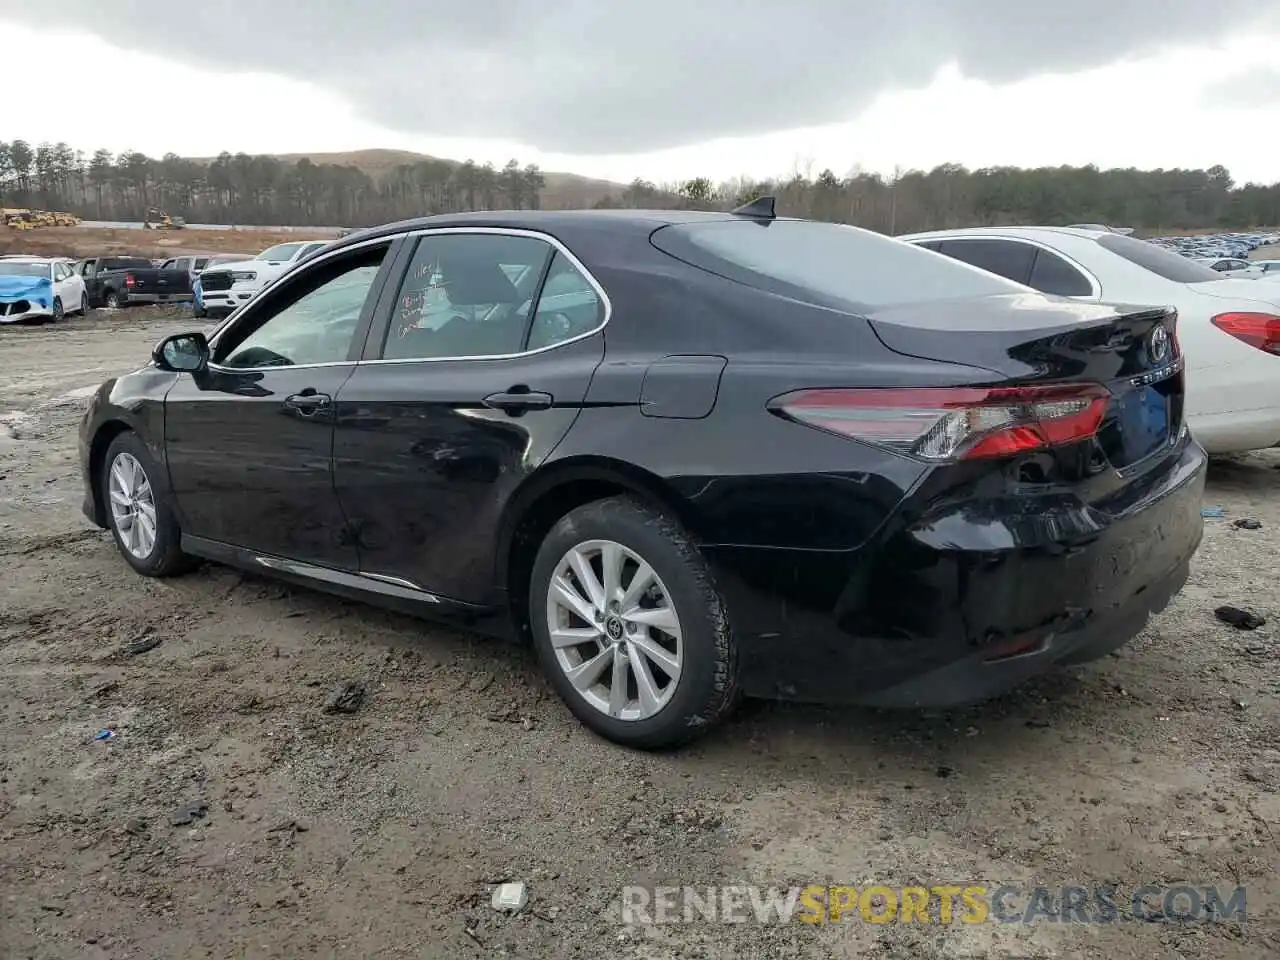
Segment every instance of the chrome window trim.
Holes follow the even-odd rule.
[[[602,309],[600,322],[591,329],[568,339],[535,349],[505,354],[471,355],[440,357],[376,359],[359,361],[361,365],[511,360],[537,355],[575,343],[596,335],[606,327],[612,315],[612,304],[607,292],[582,261],[557,238],[543,232],[519,228],[463,226],[428,228],[408,232],[402,235],[407,238],[456,234],[473,234],[529,237],[547,243],[560,253],[579,271],[599,297]],[[395,295],[398,300],[399,287]]]
[[[971,234],[966,233],[940,234],[935,233],[911,238],[904,241],[919,246],[926,242],[945,242],[951,240],[996,240],[1021,243],[1046,251],[1060,257],[1077,270],[1087,279],[1091,287],[1090,297],[1102,297],[1101,285],[1095,274],[1070,255],[1059,249],[1039,240],[1014,235],[993,233]],[[1081,299],[1083,295],[1071,295],[1068,299]]]
[[[357,366],[390,364],[509,360],[542,354],[594,336],[606,327],[612,316],[612,302],[604,288],[576,255],[557,238],[543,232],[521,228],[460,226],[425,228],[381,236],[351,244],[331,251],[318,253],[297,266],[301,269],[312,269],[331,258],[374,245],[391,244],[400,239],[418,239],[428,236],[471,234],[529,237],[547,243],[564,256],[586,279],[599,298],[603,309],[600,322],[595,327],[571,338],[532,350],[506,354],[393,359],[349,360],[275,367],[237,368],[210,363],[207,368],[219,372],[238,373],[256,370],[285,370],[340,366]],[[238,322],[238,317],[275,286],[294,274],[292,268],[264,287],[227,317],[209,340],[211,352],[215,351],[219,340]],[[401,287],[396,287],[395,298],[399,297]]]

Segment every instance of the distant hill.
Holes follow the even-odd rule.
[[[460,161],[408,151],[389,149],[368,149],[346,152],[273,154],[282,162],[292,164],[305,158],[316,164],[330,164],[356,167],[375,179],[402,165],[412,164],[427,160],[439,160],[456,166]],[[606,196],[616,196],[626,189],[625,184],[581,176],[576,174],[543,170],[545,185],[541,195],[543,208],[589,207]],[[208,163],[213,158],[194,158],[197,162]]]

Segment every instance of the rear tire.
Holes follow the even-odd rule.
[[[105,295],[103,303],[107,309],[118,309],[122,305],[118,294],[114,291],[108,291]]]
[[[191,569],[198,562],[180,549],[181,532],[173,515],[167,492],[152,483],[161,474],[146,446],[136,432],[126,431],[115,438],[106,451],[98,483],[107,521],[122,556],[140,574],[151,577],[171,576]]]
[[[61,321],[65,316],[65,311],[60,297],[55,297],[53,303],[51,320],[55,322]]]
[[[90,308],[87,294],[82,294],[80,302],[79,313],[81,317],[87,317]]]
[[[687,533],[669,517],[631,498],[612,498],[581,506],[559,520],[542,542],[531,574],[529,611],[536,651],[550,682],[575,716],[594,732],[616,743],[643,749],[669,748],[700,737],[732,712],[739,698],[737,655],[725,608],[705,561]]]

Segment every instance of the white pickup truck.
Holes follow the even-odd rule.
[[[266,249],[253,258],[204,270],[200,275],[202,310],[211,318],[226,316],[250,299],[266,286],[289,270],[292,266],[326,245],[328,241],[299,241],[279,244]]]

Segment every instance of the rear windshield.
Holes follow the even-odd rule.
[[[127,269],[147,269],[153,266],[152,262],[148,259],[140,258],[104,258],[100,264],[100,269],[106,270]]]
[[[744,219],[669,225],[656,231],[651,240],[659,249],[698,268],[750,286],[802,300],[862,312],[903,304],[1028,292],[1029,288],[946,257],[866,230],[840,224],[798,220],[753,221]]]
[[[1148,242],[1127,236],[1108,234],[1097,238],[1098,244],[1126,260],[1167,280],[1182,283],[1195,283],[1222,279],[1219,273],[1208,266]]]

